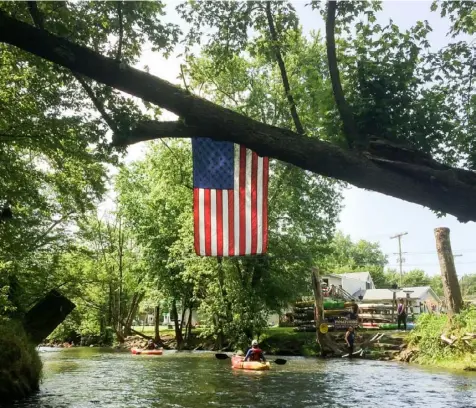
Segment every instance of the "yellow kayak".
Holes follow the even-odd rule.
[[[244,361],[244,357],[237,356],[233,356],[231,360],[232,364],[232,368],[236,369],[253,370],[261,371],[264,370],[269,370],[270,368],[270,363],[268,362],[246,361]]]

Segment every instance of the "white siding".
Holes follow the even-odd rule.
[[[351,295],[352,295],[360,290],[365,290],[366,288],[366,283],[367,282],[354,279],[344,279],[346,278],[342,279],[342,283],[343,289],[349,293]]]

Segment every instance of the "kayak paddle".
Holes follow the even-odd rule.
[[[282,365],[286,364],[287,360],[283,359],[278,359],[274,360],[266,360],[272,362],[278,365]],[[230,357],[226,354],[222,353],[216,353],[215,356],[217,359],[224,360]]]

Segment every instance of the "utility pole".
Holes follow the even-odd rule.
[[[408,234],[408,232],[404,232],[404,233],[397,234],[389,238],[392,239],[398,238],[398,242],[399,250],[398,255],[399,255],[398,259],[400,272],[400,288],[402,285],[403,271],[402,267],[403,267],[404,258],[403,260],[402,255],[401,237]]]

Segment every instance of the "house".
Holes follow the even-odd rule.
[[[336,288],[340,288],[352,297],[357,298],[358,294],[362,291],[371,289],[375,289],[375,285],[369,272],[348,272],[350,273],[334,274],[327,274],[321,277],[321,281],[329,286],[330,288],[333,284]]]
[[[163,325],[172,326],[174,325],[174,320],[171,313],[167,313],[163,313]],[[196,310],[192,310],[191,323],[193,327],[199,323],[199,318],[198,314]],[[188,321],[190,312],[189,309],[186,309],[184,315],[184,326]],[[178,313],[179,318],[179,322],[180,322],[182,315],[182,311],[179,310]]]
[[[396,292],[395,298],[398,299],[403,298],[408,300],[408,305],[411,313],[419,314],[425,312],[438,311],[441,300],[436,294],[430,286],[424,286],[420,287],[409,287],[403,288]],[[361,303],[366,304],[377,304],[392,305],[394,301],[394,292],[389,289],[370,289],[366,290],[363,290],[356,294],[358,297],[362,295]]]

